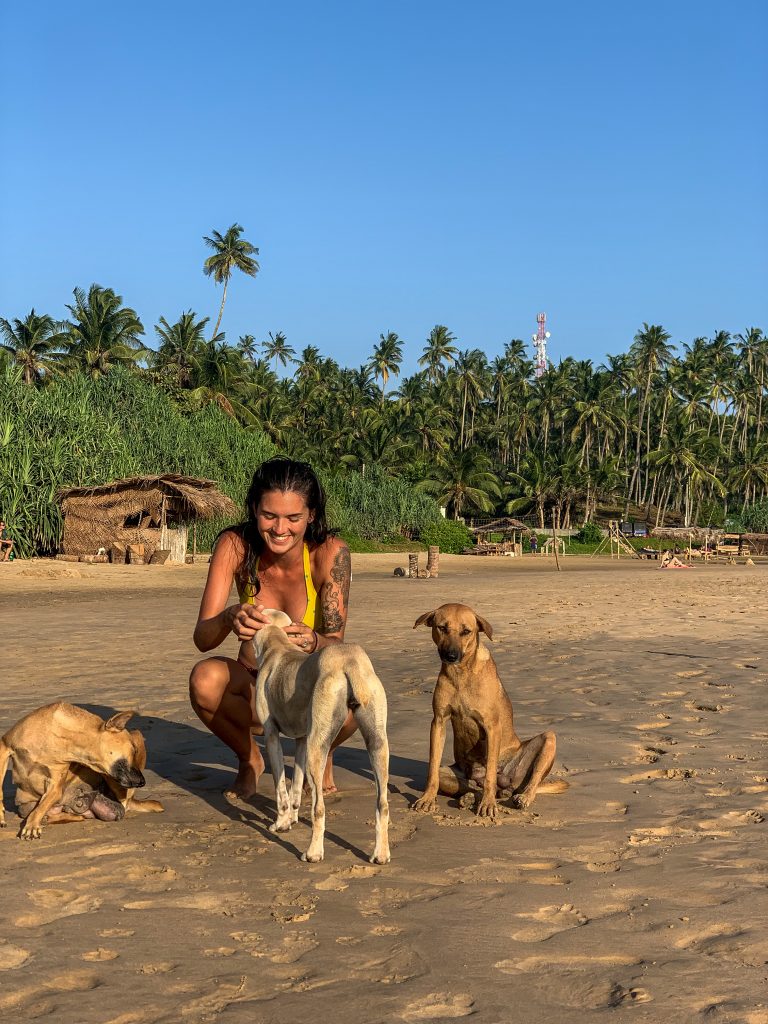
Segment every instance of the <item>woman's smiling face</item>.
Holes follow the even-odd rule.
[[[264,492],[255,511],[258,530],[267,548],[276,555],[283,555],[302,543],[308,526],[314,519],[314,513],[308,508],[305,498],[297,492],[275,490]]]

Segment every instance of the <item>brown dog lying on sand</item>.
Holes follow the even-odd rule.
[[[430,732],[430,750],[427,782],[424,794],[414,805],[413,810],[430,811],[435,809],[437,792],[451,796],[461,795],[481,783],[483,791],[475,809],[479,816],[495,817],[497,813],[497,791],[511,790],[512,805],[522,810],[530,806],[542,782],[553,766],[556,749],[555,733],[548,731],[524,741],[520,740],[514,729],[512,704],[499,678],[496,666],[487,648],[478,641],[480,631],[492,640],[492,627],[465,604],[446,604],[417,618],[414,629],[423,624],[429,625],[442,663],[433,697],[433,719]],[[454,738],[454,766],[440,767],[448,718],[451,722]],[[559,780],[545,785],[548,793],[563,792],[569,785]]]
[[[23,839],[40,838],[43,823],[63,823],[95,818],[108,821],[121,820],[129,807],[139,812],[162,812],[164,807],[158,800],[136,800],[134,790],[146,784],[142,771],[146,764],[146,749],[141,732],[124,729],[134,711],[118,712],[106,721],[82,708],[66,703],[54,703],[35,710],[23,718],[0,739],[0,787],[11,758],[13,762],[13,779],[16,786],[16,806],[23,823],[18,836]],[[6,825],[3,803],[0,798],[0,828]]]

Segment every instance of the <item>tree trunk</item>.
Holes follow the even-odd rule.
[[[212,336],[212,341],[218,333],[223,314],[226,298],[227,289],[229,277],[227,276],[224,280],[224,288],[218,317]]]

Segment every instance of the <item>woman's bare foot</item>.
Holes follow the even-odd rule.
[[[332,754],[330,754],[327,759],[323,779],[323,792],[325,795],[337,792],[338,790],[334,782]]]
[[[264,760],[258,748],[254,745],[250,758],[245,761],[240,761],[237,776],[234,784],[226,789],[224,793],[225,797],[246,800],[255,795],[259,779],[265,768]]]

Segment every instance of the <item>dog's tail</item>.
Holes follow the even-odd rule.
[[[570,784],[566,780],[560,779],[545,779],[540,785],[537,790],[537,795],[556,795],[564,792],[570,788]]]
[[[6,824],[5,818],[4,803],[2,797],[2,789],[9,762],[12,758],[12,752],[10,747],[6,744],[4,739],[0,737],[0,828],[4,828]]]
[[[376,678],[374,669],[366,653],[362,648],[358,648],[354,657],[350,658],[346,666],[347,692],[347,705],[352,711],[361,706],[367,706],[373,695],[370,680]]]

